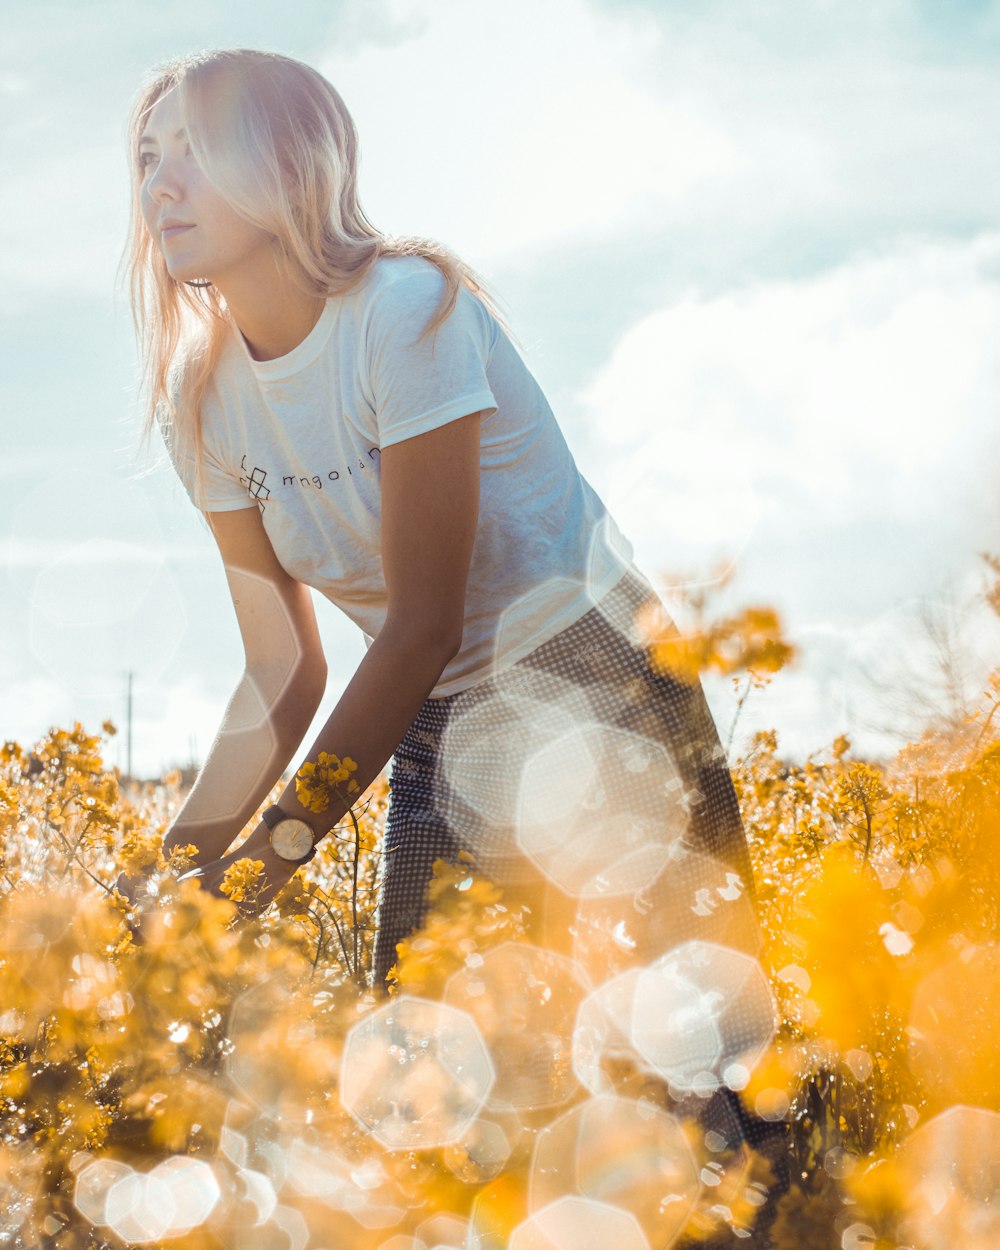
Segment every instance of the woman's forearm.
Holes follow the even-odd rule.
[[[164,838],[163,851],[167,856],[174,847],[192,844],[199,848],[195,863],[204,864],[222,856],[281,776],[298,747],[322,699],[326,672],[302,661],[283,670],[246,670],[228,704],[220,728],[191,790]]]
[[[306,759],[315,762],[321,752],[350,757],[358,766],[350,775],[358,787],[353,797],[361,794],[383,769],[458,647],[441,638],[426,636],[404,626],[388,625],[376,637],[319,735],[311,746]],[[349,800],[346,784],[341,786],[343,801],[335,797],[326,810],[317,814],[299,804],[294,776],[277,801],[285,812],[308,822],[319,837],[324,834],[346,815]]]

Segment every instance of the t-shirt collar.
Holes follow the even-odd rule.
[[[257,378],[263,382],[284,379],[297,373],[315,360],[327,342],[337,311],[337,297],[329,297],[326,302],[318,320],[307,336],[289,352],[279,357],[264,361],[259,361],[253,358],[242,334],[233,321],[232,331],[243,357]]]

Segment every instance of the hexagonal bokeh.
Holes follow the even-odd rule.
[[[427,1218],[417,1227],[416,1236],[431,1250],[465,1250],[468,1232],[468,1222],[456,1216],[443,1213],[438,1213]]]
[[[241,1230],[236,1244],[269,1250],[273,1247],[283,1250],[306,1250],[310,1240],[310,1230],[303,1214],[297,1207],[278,1204],[265,1224],[252,1230]]]
[[[532,1160],[529,1184],[529,1210],[538,1215],[569,1193],[600,1204],[606,1203],[630,1213],[652,1246],[669,1246],[684,1225],[700,1190],[698,1168],[678,1120],[648,1102],[601,1096],[580,1103],[540,1131]],[[594,1244],[618,1246],[617,1242],[608,1240]]]
[[[122,1161],[109,1158],[98,1158],[82,1167],[76,1177],[74,1193],[74,1203],[85,1219],[96,1226],[107,1226],[107,1200],[109,1192],[119,1182],[132,1175],[134,1169]]]
[[[497,1078],[487,1105],[500,1110],[535,1109],[559,1105],[572,1095],[578,1085],[572,1067],[572,1036],[577,1010],[586,992],[571,961],[551,951],[527,943],[507,942],[485,953],[474,967],[467,966],[449,978],[444,1001],[467,1012],[476,1022],[493,1058]]]
[[[467,1222],[456,1217],[440,1214],[431,1217],[420,1224],[414,1235],[396,1234],[378,1245],[377,1250],[465,1250],[467,1242]]]
[[[325,1092],[335,1084],[340,1062],[339,1039],[318,1020],[307,985],[291,983],[285,975],[275,975],[248,988],[232,1005],[227,1030],[233,1046],[225,1061],[230,1079],[252,1105],[289,1123],[316,1124],[323,1116]]]
[[[363,1138],[369,1154],[360,1153],[355,1142],[351,1156],[299,1139],[292,1139],[279,1157],[284,1177],[284,1185],[293,1192],[322,1203],[332,1209],[346,1212],[359,1224],[368,1229],[386,1229],[398,1225],[406,1212],[407,1201],[399,1186],[384,1166],[377,1145]]]
[[[479,1188],[474,1197],[470,1208],[466,1250],[509,1250],[509,1238],[517,1215],[523,1210],[524,1200],[519,1181],[507,1173]]]
[[[896,1159],[910,1208],[902,1231],[918,1250],[993,1250],[1000,1241],[1000,1208],[996,1202],[1000,1189],[1000,1113],[984,1107],[956,1105],[917,1128],[904,1143]]]
[[[661,870],[670,848],[688,827],[688,800],[678,770],[663,744],[607,722],[608,688],[598,688],[602,710],[598,713],[585,687],[546,670],[516,666],[448,723],[442,757],[447,760],[442,812],[484,872],[505,885],[537,880],[539,873],[570,896],[632,893]],[[628,696],[621,694],[622,714],[627,712]]]
[[[580,1005],[574,1028],[572,1043],[572,1060],[575,1074],[579,1082],[594,1095],[616,1093],[619,1082],[635,1072],[652,1074],[654,1070],[635,1049],[629,1034],[635,992],[641,969],[634,968],[597,987]]]
[[[576,1196],[564,1196],[536,1212],[513,1230],[509,1244],[510,1250],[607,1250],[611,1246],[617,1250],[650,1250],[650,1246],[637,1220],[629,1211],[606,1203]]]
[[[478,1118],[465,1131],[462,1136],[443,1149],[443,1163],[460,1180],[468,1184],[481,1184],[499,1175],[503,1170],[512,1151],[511,1143],[502,1126],[493,1120]]]
[[[246,1205],[253,1208],[255,1224],[264,1224],[272,1217],[278,1205],[274,1182],[271,1177],[255,1169],[239,1166],[234,1175],[239,1196]]]
[[[578,903],[574,927],[574,958],[593,984],[600,984],[630,968],[645,966],[684,941],[698,938],[757,953],[761,944],[759,926],[751,900],[739,876],[719,861],[675,842],[661,870],[631,895],[583,898]]]
[[[633,996],[630,1035],[634,1047],[652,1067],[679,1090],[709,1093],[722,1084],[740,1090],[748,1081],[750,1072],[767,1048],[773,1034],[776,1009],[767,978],[756,959],[740,951],[714,943],[692,940],[667,953],[638,975]]]
[[[1000,1064],[1000,1031],[996,1028],[1000,1012],[1000,945],[989,943],[974,945],[969,943],[921,979],[914,994],[908,1032],[911,1063],[933,1093],[936,1108],[952,1103],[990,1105],[996,1093]]]
[[[588,570],[587,580],[561,576],[549,577],[535,584],[523,594],[508,600],[507,605],[499,614],[494,635],[494,644],[491,669],[491,679],[501,682],[512,672],[508,658],[511,652],[523,650],[526,621],[550,621],[566,606],[579,604],[582,596],[590,607],[596,606],[600,597],[600,586],[596,586]],[[606,568],[601,568],[601,577],[606,580]]]
[[[99,1159],[83,1167],[77,1177],[74,1200],[79,1211],[94,1225],[109,1228],[125,1242],[142,1243],[191,1232],[209,1218],[221,1196],[221,1190],[212,1168],[206,1162],[185,1156],[170,1156],[148,1172],[140,1172],[119,1161]]]
[[[517,845],[516,828],[519,778],[531,756],[548,742],[593,716],[592,704],[580,687],[553,674],[527,668],[508,671],[491,690],[449,720],[440,757],[446,762],[443,813],[487,875],[507,884],[537,879],[537,872]]]
[[[174,1209],[169,1187],[151,1173],[133,1172],[118,1182],[107,1194],[105,1223],[126,1243],[150,1242],[172,1234]]]
[[[517,812],[517,842],[521,849],[546,877],[569,896],[585,897],[633,894],[663,870],[673,846],[683,837],[690,823],[682,776],[664,746],[638,734],[592,720],[576,724],[539,746],[526,761],[520,775]]]
[[[458,1139],[484,1106],[496,1078],[490,1054],[471,1016],[451,1006],[410,995],[402,995],[372,1012],[352,1028],[345,1041],[339,1084],[341,1103],[362,1126],[388,1148],[412,1150],[443,1146]]]

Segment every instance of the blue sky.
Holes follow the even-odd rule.
[[[361,201],[381,229],[439,237],[462,254],[499,294],[584,473],[615,512],[648,574],[700,581],[719,560],[735,566],[722,602],[777,605],[802,658],[745,706],[737,736],[773,724],[786,751],[801,757],[847,730],[861,749],[886,752],[918,728],[922,699],[936,698],[941,650],[952,652],[953,688],[973,693],[1000,651],[995,623],[977,599],[986,571],[978,551],[1000,552],[1000,72],[1000,6],[927,0],[617,1],[368,0],[364,3],[39,3],[9,6],[0,63],[0,111],[7,189],[0,233],[4,455],[0,465],[0,736],[29,742],[52,724],[122,718],[126,670],[135,671],[135,766],[147,774],[206,751],[241,666],[239,638],[215,546],[163,460],[152,472],[138,455],[137,363],[127,304],[114,276],[128,217],[124,120],[133,91],[154,62],[211,45],[268,47],[316,64],[341,91],[361,131]],[[360,637],[331,604],[317,603],[332,674],[322,722],[364,651]],[[724,737],[734,705],[727,683],[706,683]]]

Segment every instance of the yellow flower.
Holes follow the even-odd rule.
[[[24,753],[18,743],[12,740],[6,740],[0,747],[0,764],[8,764],[15,761],[22,766],[24,759]]]
[[[177,872],[183,872],[196,863],[200,848],[193,844],[173,847],[167,857],[169,865]]]
[[[119,857],[120,866],[128,877],[142,877],[159,868],[162,862],[161,840],[154,835],[131,834],[124,842]]]
[[[390,976],[394,986],[407,992],[428,996],[440,993],[451,974],[463,967],[468,955],[526,936],[522,908],[507,903],[500,888],[485,877],[473,873],[465,863],[455,865],[439,858],[433,865],[433,876],[427,890],[428,912],[421,929],[397,944],[398,961]]]
[[[118,825],[118,814],[101,801],[93,799],[89,799],[85,801],[85,812],[89,821],[108,829],[115,829]]]
[[[335,795],[343,797],[338,788],[349,779],[350,773],[358,768],[356,762],[349,757],[342,759],[334,753],[318,752],[317,762],[305,761],[296,772],[296,796],[301,804],[315,814],[327,810]],[[357,782],[349,781],[346,793],[353,794],[358,791]]]
[[[263,861],[243,858],[234,862],[225,873],[219,889],[234,902],[252,900],[260,888],[259,878],[264,868]]]

